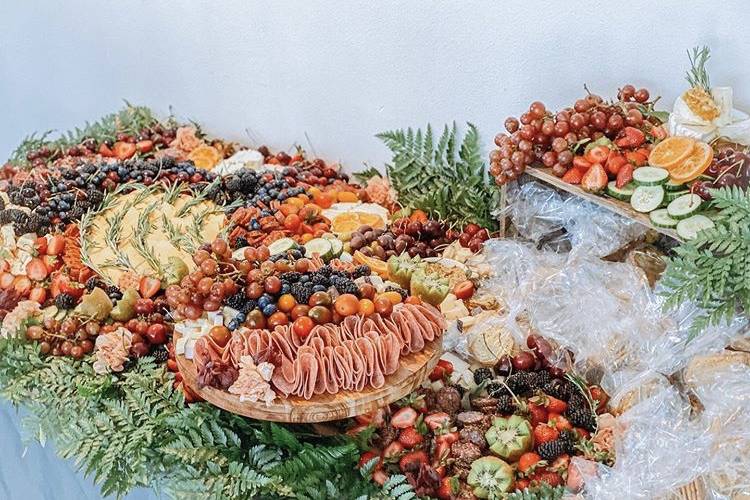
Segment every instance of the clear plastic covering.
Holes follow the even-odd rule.
[[[559,249],[568,246],[574,251],[584,251],[589,254],[602,257],[608,255],[617,250],[627,243],[644,235],[647,231],[645,226],[581,198],[557,191],[536,181],[529,181],[519,187],[509,188],[507,213],[511,218],[520,235],[540,248]]]
[[[659,287],[652,289],[642,270],[628,263],[609,262],[599,259],[639,231],[634,228],[604,237],[596,227],[601,221],[590,207],[576,208],[590,213],[579,218],[566,215],[568,201],[561,201],[533,183],[521,187],[511,211],[520,232],[536,242],[530,243],[511,240],[491,240],[485,243],[485,255],[495,274],[482,284],[507,305],[508,314],[503,317],[502,333],[510,332],[517,344],[523,345],[531,328],[572,353],[575,369],[603,387],[611,396],[611,408],[617,415],[614,433],[616,460],[614,467],[588,465],[577,457],[585,483],[584,499],[667,499],[681,487],[696,488],[693,498],[743,498],[732,494],[750,492],[750,438],[738,419],[750,413],[750,363],[736,362],[720,371],[708,363],[705,371],[715,375],[678,382],[680,374],[696,372],[695,363],[702,356],[726,357],[725,347],[747,327],[747,320],[740,317],[727,326],[710,328],[689,342],[688,328],[693,317],[701,312],[692,304],[684,304],[676,311],[664,312]],[[540,237],[554,230],[557,224],[567,228],[573,250],[568,253],[536,249]],[[594,247],[586,246],[589,239],[603,238],[607,241]],[[562,215],[551,208],[556,202]]]

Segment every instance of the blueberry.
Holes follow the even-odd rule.
[[[258,194],[262,196],[267,194],[267,191],[264,186],[263,188],[258,189],[257,194]]]
[[[277,308],[275,304],[269,304],[262,308],[263,315],[266,316],[270,316],[276,312]]]
[[[232,319],[229,323],[228,325],[228,329],[231,331],[236,330],[239,326],[239,324],[237,320],[236,319]]]
[[[291,257],[294,259],[298,259],[302,258],[303,255],[301,250],[297,249],[294,249],[290,251]]]
[[[312,289],[314,293],[315,292],[322,292],[327,290],[327,287],[323,285],[314,285]]]
[[[242,313],[240,313],[236,315],[234,319],[241,323],[242,321],[243,323],[246,319],[246,314]]]
[[[257,302],[257,306],[262,309],[263,309],[271,303],[271,298],[265,295],[259,298]]]
[[[271,202],[271,197],[267,195],[262,197],[262,201],[267,204]]]
[[[299,278],[299,282],[302,283],[306,283],[310,281],[310,277],[307,275],[303,275]]]
[[[275,198],[279,195],[279,191],[276,189],[271,189],[268,193],[269,196],[273,198]]]
[[[283,283],[280,292],[282,294],[286,294],[290,293],[291,288],[289,284],[287,283]]]

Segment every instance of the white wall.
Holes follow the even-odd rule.
[[[166,1],[0,0],[0,158],[5,158],[25,134],[35,130],[66,129],[118,108],[123,99],[148,105],[165,114],[171,104],[179,116],[192,118],[204,124],[209,132],[250,143],[287,147],[296,141],[307,146],[306,132],[317,153],[359,169],[363,160],[381,164],[388,154],[373,134],[389,128],[470,120],[478,125],[488,145],[508,114],[520,114],[532,100],[540,99],[552,107],[568,104],[583,93],[584,82],[594,91],[613,95],[617,86],[630,82],[662,95],[668,105],[685,87],[686,49],[697,44],[710,44],[714,54],[710,67],[713,83],[734,86],[737,103],[750,110],[750,69],[748,65],[750,10],[742,0],[689,2],[677,0],[616,2],[572,1],[545,2],[415,1],[346,1],[257,2],[246,0]]]

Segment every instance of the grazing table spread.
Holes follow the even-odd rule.
[[[195,123],[157,117],[148,107],[130,106],[65,135],[29,135],[0,170],[0,394],[27,415],[26,430],[94,481],[105,496],[146,495],[147,488],[171,498],[398,498],[481,499],[750,498],[750,440],[739,419],[750,407],[750,355],[747,313],[750,303],[750,116],[733,108],[732,88],[709,86],[706,47],[690,51],[689,87],[666,112],[648,90],[624,84],[611,101],[591,92],[557,112],[536,101],[519,118],[508,117],[485,166],[475,126],[395,130],[376,135],[393,154],[386,167],[353,173],[295,147],[292,154],[213,138]]]

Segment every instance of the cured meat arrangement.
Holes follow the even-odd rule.
[[[243,356],[251,355],[256,363],[272,363],[275,367],[270,383],[281,397],[297,396],[308,400],[314,396],[325,393],[335,394],[342,390],[361,391],[366,387],[379,388],[385,386],[385,378],[398,370],[403,357],[423,350],[426,344],[439,337],[446,328],[445,319],[436,308],[425,303],[417,304],[400,303],[395,306],[389,317],[376,313],[369,316],[352,315],[346,317],[339,325],[331,323],[315,326],[307,337],[301,339],[289,325],[276,326],[273,330],[243,328],[235,331],[227,344],[223,348],[207,334],[196,341],[194,360],[199,375],[218,365],[238,369]]]

